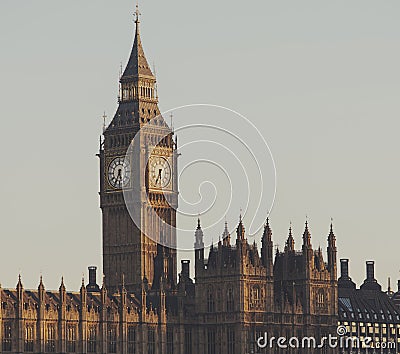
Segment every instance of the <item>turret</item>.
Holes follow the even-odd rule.
[[[59,288],[60,300],[61,305],[64,306],[66,302],[66,289],[64,283],[64,279],[62,276],[61,281],[61,283]]]
[[[204,243],[203,239],[204,237],[203,232],[201,227],[200,218],[198,218],[198,223],[197,228],[195,232],[195,242],[194,246],[195,250],[195,277],[197,277],[199,273],[204,267]]]
[[[262,238],[262,244],[261,255],[262,263],[267,269],[267,276],[272,277],[273,275],[273,251],[272,232],[271,228],[269,224],[269,220],[268,218],[264,227],[264,230]]]
[[[327,249],[328,259],[328,270],[331,274],[333,277],[333,279],[336,279],[337,275],[337,253],[336,242],[336,238],[333,231],[333,223],[331,223],[330,228],[330,232],[328,238],[328,245]]]
[[[311,243],[311,234],[308,227],[308,221],[306,221],[305,225],[305,229],[303,235],[303,243],[302,247],[303,255],[305,259],[307,266],[308,271],[312,268],[313,264],[312,259],[313,261],[313,251]]]
[[[285,252],[294,252],[295,250],[295,242],[292,233],[292,226],[290,225],[288,238],[286,242],[285,248]]]
[[[242,215],[240,215],[239,222],[237,229],[237,243],[243,243],[245,240],[245,227],[243,225],[242,219]]]
[[[228,225],[226,220],[225,222],[225,227],[222,236],[223,241],[223,245],[227,247],[231,245],[231,243],[230,245],[231,239],[230,234],[228,230]]]

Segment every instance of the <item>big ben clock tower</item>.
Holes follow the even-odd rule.
[[[136,30],[133,48],[127,65],[120,79],[119,106],[109,126],[105,129],[100,151],[100,200],[103,224],[103,269],[107,289],[117,289],[123,279],[127,291],[138,291],[145,282],[149,288],[157,289],[161,280],[166,288],[173,288],[176,284],[176,236],[177,182],[177,162],[176,143],[173,139],[173,133],[159,112],[155,78],[146,59],[141,42],[139,24],[139,11],[136,10]]]

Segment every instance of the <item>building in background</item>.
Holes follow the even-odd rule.
[[[371,338],[372,343],[377,352],[388,353],[398,353],[400,345],[400,309],[388,295],[387,293],[383,292],[381,286],[375,278],[374,262],[369,260],[366,264],[366,278],[363,284],[357,289],[356,285],[349,276],[349,259],[341,259],[341,275],[338,281],[339,301],[339,324],[345,327],[348,336],[362,340],[367,337]],[[359,353],[369,353],[373,349],[364,347],[357,351]],[[354,349],[348,348],[348,352],[354,352]]]

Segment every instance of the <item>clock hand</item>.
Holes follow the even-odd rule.
[[[162,176],[161,175],[162,169],[159,169],[159,173],[156,181],[156,184],[160,178],[160,184],[161,182]]]

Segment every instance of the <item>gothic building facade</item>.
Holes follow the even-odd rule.
[[[177,164],[178,157],[176,137],[159,112],[156,79],[144,55],[139,28],[139,15],[137,11],[135,40],[127,66],[120,79],[119,106],[112,121],[104,132],[98,156],[100,161],[100,203],[103,226],[103,281],[100,287],[96,284],[96,267],[89,268],[89,283],[76,292],[67,291],[62,280],[59,291],[47,291],[41,279],[37,290],[25,290],[20,278],[15,289],[0,289],[0,353],[70,353],[183,354],[308,353],[335,353],[326,346],[321,348],[278,348],[277,337],[314,337],[318,345],[320,338],[336,333],[338,317],[337,252],[332,224],[327,239],[327,261],[321,249],[314,250],[311,243],[311,234],[307,222],[304,230],[301,249],[296,250],[291,227],[284,249],[274,251],[271,228],[268,220],[265,226],[259,251],[256,243],[248,244],[241,216],[234,236],[230,234],[226,225],[220,242],[212,246],[206,255],[200,219],[194,234],[195,280],[190,277],[190,261],[182,261],[179,277],[177,271],[176,234],[175,230],[178,201]]]

